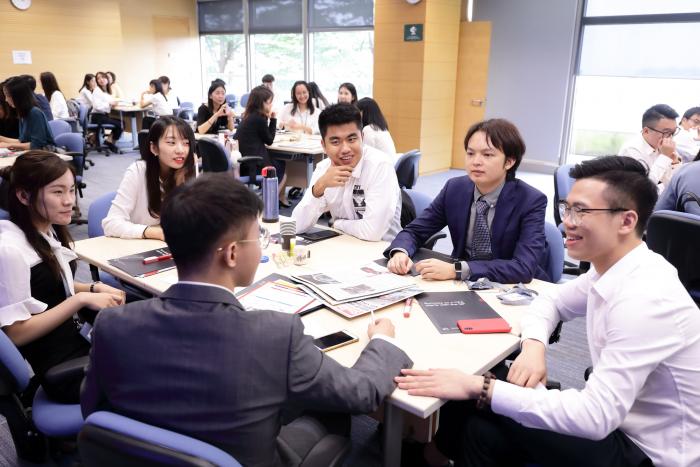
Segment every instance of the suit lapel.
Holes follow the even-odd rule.
[[[493,258],[500,258],[500,245],[502,245],[504,233],[509,220],[517,202],[516,195],[516,181],[507,181],[504,185],[496,205],[496,209],[491,230],[491,246]]]

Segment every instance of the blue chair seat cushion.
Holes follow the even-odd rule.
[[[35,425],[40,432],[47,436],[59,438],[66,437],[72,437],[76,435],[82,427],[84,422],[79,404],[62,404],[51,401],[47,396],[44,390],[40,387],[37,391],[33,400],[32,413],[32,417]]]

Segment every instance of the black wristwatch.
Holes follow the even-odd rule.
[[[462,265],[461,261],[456,261],[452,264],[454,264],[455,274],[456,274],[456,278],[459,279],[461,278]]]

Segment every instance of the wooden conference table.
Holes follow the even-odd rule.
[[[413,360],[415,368],[457,368],[472,374],[482,374],[518,348],[520,331],[519,318],[525,306],[505,306],[499,302],[494,291],[480,292],[484,300],[506,319],[513,328],[513,333],[481,335],[440,334],[416,301],[410,318],[403,318],[403,302],[375,312],[376,317],[390,318],[395,325],[397,342]],[[76,242],[74,249],[80,258],[118,277],[123,281],[157,295],[161,293],[177,281],[177,273],[174,269],[143,278],[137,278],[109,265],[108,260],[165,246],[163,242],[152,240],[131,240],[103,237],[97,237]],[[290,274],[365,264],[379,258],[386,247],[387,242],[367,242],[345,235],[309,245],[312,252],[310,262],[303,266],[277,267],[272,260],[260,264],[256,274],[256,281],[272,273]],[[411,396],[405,391],[397,388],[386,402],[384,410],[384,466],[400,466],[403,415],[408,413],[423,419],[432,418],[428,422],[434,427],[437,423],[438,411],[445,401],[434,398]],[[349,320],[327,309],[320,309],[302,317],[308,333],[318,336],[344,329],[349,330],[360,337],[360,342],[331,351],[327,354],[345,366],[352,366],[368,342],[367,331],[369,314]],[[445,291],[468,290],[462,281],[425,281],[417,277],[415,282],[426,291]],[[535,280],[529,286],[541,292],[553,288],[554,284]],[[269,257],[282,247],[271,243],[263,253]],[[266,224],[272,233],[278,232],[280,224]]]

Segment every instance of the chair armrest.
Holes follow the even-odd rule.
[[[89,361],[89,356],[84,356],[61,363],[51,368],[45,373],[44,378],[46,382],[52,385],[60,384],[66,381],[74,380],[79,377],[83,376]]]
[[[439,239],[446,238],[447,234],[443,232],[439,232],[434,234],[426,240],[422,246],[424,248],[432,250]]]
[[[309,452],[301,463],[299,467],[327,467],[325,466],[340,467],[350,451],[351,444],[349,439],[343,436],[332,434],[328,434],[321,439]]]

